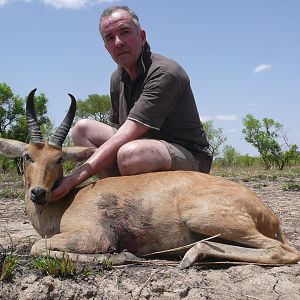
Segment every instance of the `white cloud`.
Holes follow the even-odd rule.
[[[96,1],[82,0],[41,0],[47,5],[49,5],[59,9],[64,8],[74,9],[78,9],[82,8],[91,4]]]
[[[115,0],[17,0],[15,1],[31,2],[36,1],[40,1],[44,3],[45,5],[52,6],[58,9],[64,9],[62,8],[69,9],[78,9],[90,6],[101,3],[108,2],[112,2]],[[8,3],[9,0],[0,0],[0,7],[3,6]]]
[[[218,115],[213,118],[220,121],[233,121],[238,119],[238,117],[234,115]]]
[[[201,120],[202,122],[211,121],[217,120],[218,121],[233,121],[238,119],[239,118],[235,115],[227,115],[223,114],[225,115],[218,115],[214,116],[204,115],[202,116],[201,114]]]
[[[252,73],[253,72],[254,74],[266,71],[272,68],[272,65],[266,64],[261,64],[257,66],[253,69]]]
[[[205,116],[201,116],[201,121],[204,122],[208,121],[213,120],[213,117],[206,115],[207,116],[203,115]]]
[[[8,1],[9,0],[0,0],[0,7],[5,5]]]
[[[47,5],[53,6],[56,8],[71,8],[76,9],[80,8],[85,7],[88,1],[84,0],[41,0]]]
[[[248,105],[249,106],[251,107],[256,106],[256,103],[254,102],[249,102]]]

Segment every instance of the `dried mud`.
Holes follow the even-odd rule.
[[[39,238],[31,226],[26,216],[23,199],[19,198],[0,198],[0,243],[2,250],[14,248],[24,255],[24,262],[19,262],[16,271],[11,279],[0,283],[0,299],[8,300],[13,299],[33,299],[37,300],[56,299],[183,299],[265,299],[300,300],[300,265],[292,265],[271,267],[252,265],[217,264],[213,265],[200,263],[187,270],[178,270],[175,265],[158,264],[150,260],[148,264],[123,266],[85,276],[81,275],[66,279],[42,274],[30,267],[30,259],[28,252],[33,241]],[[289,179],[278,176],[275,180],[259,179],[249,181],[244,178],[235,178],[259,194],[264,202],[278,215],[281,220],[284,233],[291,244],[300,250],[300,191],[284,191],[283,186]],[[293,178],[299,184],[300,178]],[[13,182],[10,189],[14,188]]]

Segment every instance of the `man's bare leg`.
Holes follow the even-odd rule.
[[[114,128],[110,126],[95,120],[83,119],[78,121],[72,129],[72,136],[73,142],[75,146],[95,147],[99,147],[113,136],[115,132]]]
[[[115,129],[108,125],[101,122],[95,120],[83,119],[78,121],[72,129],[72,136],[73,142],[75,146],[94,147],[98,148],[99,147],[108,140],[115,134]],[[96,175],[100,178],[115,176],[119,176],[120,173],[116,164],[99,173]]]
[[[120,171],[121,175],[131,175],[151,172],[158,171],[163,171],[170,170],[172,165],[172,160],[170,155],[166,147],[162,142],[158,140],[146,139],[140,139],[128,143],[122,146],[119,150],[117,157],[118,166]]]
[[[132,141],[124,145],[119,149],[117,157],[117,163],[118,167],[115,165],[105,171],[105,177],[109,176],[124,175],[131,175],[157,171],[163,171],[170,170],[172,163],[171,157],[165,145],[160,140],[142,139]],[[77,122],[72,130],[72,136],[74,145],[78,146],[95,147],[99,147],[115,134],[115,129],[103,123],[93,120],[83,119]],[[103,173],[98,176],[103,177]]]

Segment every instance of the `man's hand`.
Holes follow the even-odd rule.
[[[71,189],[97,173],[102,171],[109,167],[116,161],[117,153],[121,146],[131,141],[139,138],[143,136],[149,129],[149,127],[134,121],[126,120],[124,124],[119,129],[116,134],[98,148],[88,160],[79,167],[74,170],[72,174],[68,176],[63,178],[58,187],[54,189],[51,193],[50,202],[54,202],[58,201],[68,194]]]
[[[71,176],[66,176],[68,177],[64,177],[59,184],[60,185],[53,190],[51,192],[50,202],[56,202],[60,200],[69,193],[70,190],[74,187],[73,182]]]

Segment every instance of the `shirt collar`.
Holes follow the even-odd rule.
[[[151,54],[150,45],[146,42],[143,47],[141,53],[141,54],[137,63],[137,78],[145,74],[148,70],[151,64]],[[122,81],[124,82],[129,80],[130,81],[131,80],[129,74],[120,66],[118,66],[118,71],[120,75]]]

